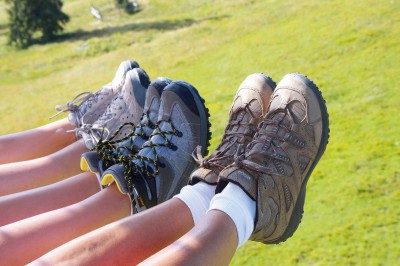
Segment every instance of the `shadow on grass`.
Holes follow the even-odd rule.
[[[8,24],[0,24],[0,35],[5,35],[8,31],[7,32],[8,28]]]
[[[153,29],[161,31],[168,31],[175,30],[181,28],[188,27],[206,20],[220,20],[228,17],[227,15],[223,16],[209,17],[197,20],[192,19],[174,20],[167,20],[155,22],[143,22],[131,23],[119,26],[111,27],[107,27],[91,31],[78,30],[74,32],[68,33],[64,33],[56,36],[53,40],[49,41],[37,39],[33,43],[38,44],[55,43],[59,42],[79,40],[86,40],[95,37],[100,37],[109,35],[117,33],[126,33],[132,31],[142,31],[149,30]]]

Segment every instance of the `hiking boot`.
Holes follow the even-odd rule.
[[[202,181],[212,185],[216,185],[220,171],[233,162],[233,156],[238,148],[239,144],[246,145],[252,140],[258,125],[262,120],[266,112],[272,94],[276,84],[271,78],[261,73],[255,73],[247,77],[241,84],[235,96],[230,112],[230,118],[220,145],[213,152],[207,159],[203,159],[199,154],[194,154],[195,160],[199,163],[200,167],[191,174],[190,181],[192,185],[200,181]]]
[[[144,142],[148,140],[154,129],[157,121],[158,113],[160,106],[160,100],[163,89],[172,82],[169,78],[159,77],[149,85],[146,94],[146,99],[143,113],[139,123],[135,128],[134,132],[120,140],[114,140],[116,135],[111,136],[110,139],[99,142],[93,151],[82,153],[80,166],[83,171],[89,171],[93,173],[100,173],[100,177],[104,170],[118,162],[121,155],[126,156],[136,154],[142,146]],[[120,127],[126,126],[125,124]]]
[[[183,186],[187,184],[190,173],[195,169],[196,163],[190,155],[197,145],[202,147],[201,154],[206,155],[211,134],[209,130],[211,125],[208,121],[209,113],[202,99],[195,88],[184,81],[174,81],[164,89],[161,98],[161,104],[156,127],[149,141],[145,142],[137,155],[120,157],[121,164],[116,164],[107,169],[103,174],[102,185],[115,181],[120,191],[130,196],[132,203],[132,214],[154,206],[169,199],[180,191]]]
[[[136,68],[127,72],[124,86],[119,95],[113,99],[111,103],[101,117],[92,124],[84,125],[79,129],[77,134],[82,136],[86,146],[89,149],[93,149],[97,144],[100,141],[106,140],[115,134],[114,139],[118,140],[131,134],[134,130],[135,125],[139,123],[141,115],[143,112],[145,102],[146,90],[151,81],[144,69]],[[125,126],[121,128],[121,124],[130,123],[129,126]]]
[[[126,73],[131,70],[139,67],[138,62],[127,60],[121,63],[117,70],[114,78],[112,82],[102,87],[101,89],[94,93],[88,91],[80,93],[71,101],[63,105],[58,105],[54,108],[59,112],[57,114],[51,117],[52,118],[64,112],[69,112],[68,117],[71,124],[76,128],[80,128],[84,124],[92,124],[102,115],[110,103],[121,90],[125,81]]]
[[[272,96],[268,112],[252,141],[247,147],[245,152],[242,145],[235,156],[235,163],[223,170],[220,174],[216,192],[220,192],[230,182],[237,184],[255,201],[257,205],[254,231],[250,239],[265,243],[280,243],[291,237],[298,227],[301,221],[305,199],[307,182],[313,170],[326,149],[329,136],[329,127],[328,114],[324,99],[316,85],[305,76],[297,73],[286,75],[277,86]]]

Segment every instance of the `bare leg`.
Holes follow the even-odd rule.
[[[5,226],[0,228],[0,258],[2,258],[2,262],[8,265],[23,265],[37,258],[58,246],[95,229],[126,216],[130,214],[130,202],[126,195],[121,194],[115,186],[112,186],[99,192],[87,199],[83,201],[67,207],[38,215]]]
[[[1,197],[0,198],[0,226],[15,222],[36,215],[73,204],[83,200],[99,191],[100,189],[97,179],[92,173],[85,172],[56,183],[46,186]]]
[[[87,150],[82,140],[75,142],[64,148],[50,155],[32,160],[7,164],[0,165],[0,183],[2,184],[0,187],[0,196],[6,195],[50,184],[82,172],[79,166],[81,154]]]
[[[193,222],[191,212],[184,203],[178,199],[174,198],[153,208],[118,221],[91,232],[76,239],[50,252],[33,263],[33,265],[56,265],[63,262],[68,265],[134,265],[175,241],[193,227]]]
[[[65,132],[74,128],[69,122],[67,118],[66,118],[34,129],[32,129],[21,132],[0,136],[0,164],[10,163],[15,162],[28,160],[41,157],[52,153],[63,148],[77,140],[74,133]]]
[[[223,212],[216,210],[212,210],[207,213],[205,218],[189,232],[175,242],[146,260],[140,265],[228,265],[230,262],[236,250],[237,244],[237,233],[235,225],[229,216]]]

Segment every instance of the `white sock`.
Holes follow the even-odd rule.
[[[182,188],[179,194],[175,195],[174,198],[177,198],[183,201],[187,205],[191,212],[193,219],[195,225],[204,217],[210,205],[211,200],[215,194],[215,185],[210,185],[204,182],[199,182],[192,186],[188,185]]]
[[[233,221],[235,225],[237,230],[238,240],[238,248],[242,245],[248,240],[252,233],[254,229],[254,224],[256,209],[256,202],[249,197],[239,186],[233,183],[229,183],[222,192],[214,196],[211,201],[209,210],[219,210],[227,214]]]

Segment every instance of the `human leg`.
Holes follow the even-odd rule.
[[[262,120],[267,111],[267,107],[272,93],[276,85],[272,79],[260,73],[256,73],[248,76],[239,87],[234,99],[230,112],[229,122],[224,134],[221,143],[208,159],[199,158],[200,167],[190,175],[190,184],[206,183],[216,185],[218,181],[218,175],[225,167],[234,162],[233,158],[239,145],[246,146],[253,138],[257,130],[258,123]],[[209,211],[203,220],[188,233],[168,247],[143,262],[144,265],[163,264],[167,261],[178,265],[188,261],[188,257],[193,265],[223,265],[228,264],[236,249],[238,240],[238,235],[236,229],[235,224],[228,214],[214,209]],[[219,201],[217,201],[218,206],[227,202],[218,194]],[[237,205],[231,203],[230,207],[237,209]],[[189,201],[184,201],[190,206],[192,205]],[[249,216],[251,221],[252,214],[251,211]]]
[[[77,174],[81,172],[79,165],[81,154],[87,150],[81,139],[60,150],[50,155],[32,160],[0,165],[0,182],[3,186],[0,186],[0,196],[6,195],[38,187],[47,185]]]
[[[187,240],[203,241],[207,238],[211,238],[213,234],[209,234],[207,222],[200,222],[199,227],[197,224],[205,215],[215,187],[199,180],[199,175],[197,171],[195,185],[185,187],[177,197],[185,203],[183,204],[175,199],[170,200],[158,206],[124,220],[127,228],[117,226],[120,222],[105,227],[71,242],[45,255],[36,263],[53,264],[61,262],[91,264],[96,264],[100,262],[137,263],[157,251],[164,246],[158,244],[160,239],[164,240],[173,241],[196,223],[195,238],[189,232]],[[232,125],[228,127],[223,141],[222,150],[239,140],[246,143],[251,140],[253,136],[247,137],[250,128],[255,128],[266,111],[265,109],[273,89],[265,81],[270,79],[257,74],[254,80],[248,80],[240,87],[240,91],[235,98],[230,119]],[[235,249],[237,240],[231,217],[219,211],[210,211],[208,217],[213,226],[213,230],[221,230],[221,225],[227,225],[217,234],[223,236],[224,241],[228,241],[227,250],[232,254]],[[229,164],[234,152],[232,148],[229,152],[225,150],[218,164]],[[186,230],[180,231],[168,225],[187,220],[189,215],[192,221],[189,227],[187,221],[182,224],[178,224],[178,228]],[[254,99],[245,99],[249,91],[260,89],[259,94],[253,94]],[[170,238],[165,237],[159,230],[167,230],[168,233],[179,232]],[[141,245],[142,241],[150,241],[151,246]],[[141,231],[141,235],[136,234],[135,231]],[[214,246],[218,246],[218,242],[213,242]],[[145,217],[149,217],[150,221],[146,221]],[[164,265],[170,258],[162,262]],[[168,221],[172,216],[173,222]],[[173,206],[170,210],[166,206]],[[95,246],[95,250],[89,248]],[[205,239],[200,236],[207,236]],[[161,178],[169,178],[165,176]]]
[[[174,198],[155,207],[105,226],[73,240],[53,250],[32,263],[31,265],[54,265],[62,263],[70,265],[115,265],[136,264],[161,249],[173,242],[193,227],[193,222],[191,214],[186,205],[179,199]]]
[[[106,85],[95,93],[87,92],[82,93],[66,104],[57,106],[58,114],[64,112],[70,112],[68,117],[37,128],[28,130],[21,132],[0,136],[0,164],[29,160],[45,156],[61,149],[76,141],[76,134],[72,131],[85,125],[90,125],[96,121],[104,112],[112,100],[121,90],[124,84],[126,73],[130,70],[139,67],[138,62],[128,60],[121,62],[112,82]]]
[[[57,151],[73,143],[76,139],[75,134],[66,132],[69,130],[73,130],[73,126],[69,123],[68,119],[65,118],[34,129],[32,129],[16,133],[0,136],[0,164],[4,164],[21,161],[29,160],[47,155]]]
[[[166,201],[176,193],[187,181],[188,175],[196,165],[191,156],[191,152],[199,145],[203,146],[201,156],[206,151],[209,144],[209,135],[208,111],[204,105],[204,101],[200,96],[195,88],[183,81],[175,81],[166,87],[161,96],[161,108],[158,114],[159,120],[150,140],[144,144],[138,154],[126,155],[125,163],[132,162],[128,164],[118,164],[111,166],[121,170],[113,171],[103,185],[107,184],[111,181],[115,180],[122,193],[129,194],[132,200],[132,210],[139,210],[143,208],[149,208]],[[176,228],[182,231],[170,230],[165,226],[168,219],[148,218],[152,221],[156,221],[156,228],[162,231],[152,235],[158,239],[163,234],[171,234],[175,237],[163,237],[160,243],[171,242],[188,230],[193,224],[192,218],[185,205],[179,199],[174,199],[162,206],[180,205],[173,209],[179,211],[172,217],[173,212],[168,211],[163,214],[178,222],[185,222]],[[142,250],[141,254],[147,254],[162,248],[150,241],[149,251]],[[155,229],[151,227],[146,230],[144,237],[150,234]],[[131,218],[143,217],[145,213],[155,213],[150,210]],[[108,169],[104,174],[102,182],[106,179]],[[140,244],[143,240],[139,239],[133,243]]]
[[[288,239],[297,229],[302,217],[306,184],[314,168],[324,152],[328,141],[329,133],[329,126],[328,115],[324,101],[318,88],[304,76],[297,74],[288,74],[278,85],[272,97],[268,113],[259,127],[258,133],[244,151],[242,145],[235,157],[235,163],[223,169],[219,176],[216,192],[220,193],[215,196],[210,205],[210,210],[203,221],[173,244],[144,261],[143,265],[176,265],[202,264],[207,265],[229,264],[237,246],[249,239],[269,244],[282,242]],[[243,219],[243,215],[252,219]]]
[[[53,249],[75,238],[107,224],[122,218],[130,214],[130,203],[126,196],[121,194],[114,185],[78,203],[59,209],[28,218],[2,227],[0,229],[0,256],[3,262],[10,264],[25,264]]]
[[[97,179],[94,174],[88,173],[82,173],[56,183],[45,186],[0,197],[0,226],[2,226],[46,212],[67,206],[76,203],[85,199],[99,191],[100,189]]]
[[[237,237],[235,225],[229,216],[223,212],[217,210],[213,210],[208,212],[206,216],[199,224],[194,227],[187,233],[173,243],[157,253],[140,263],[140,265],[228,265],[236,250],[237,246]]]

